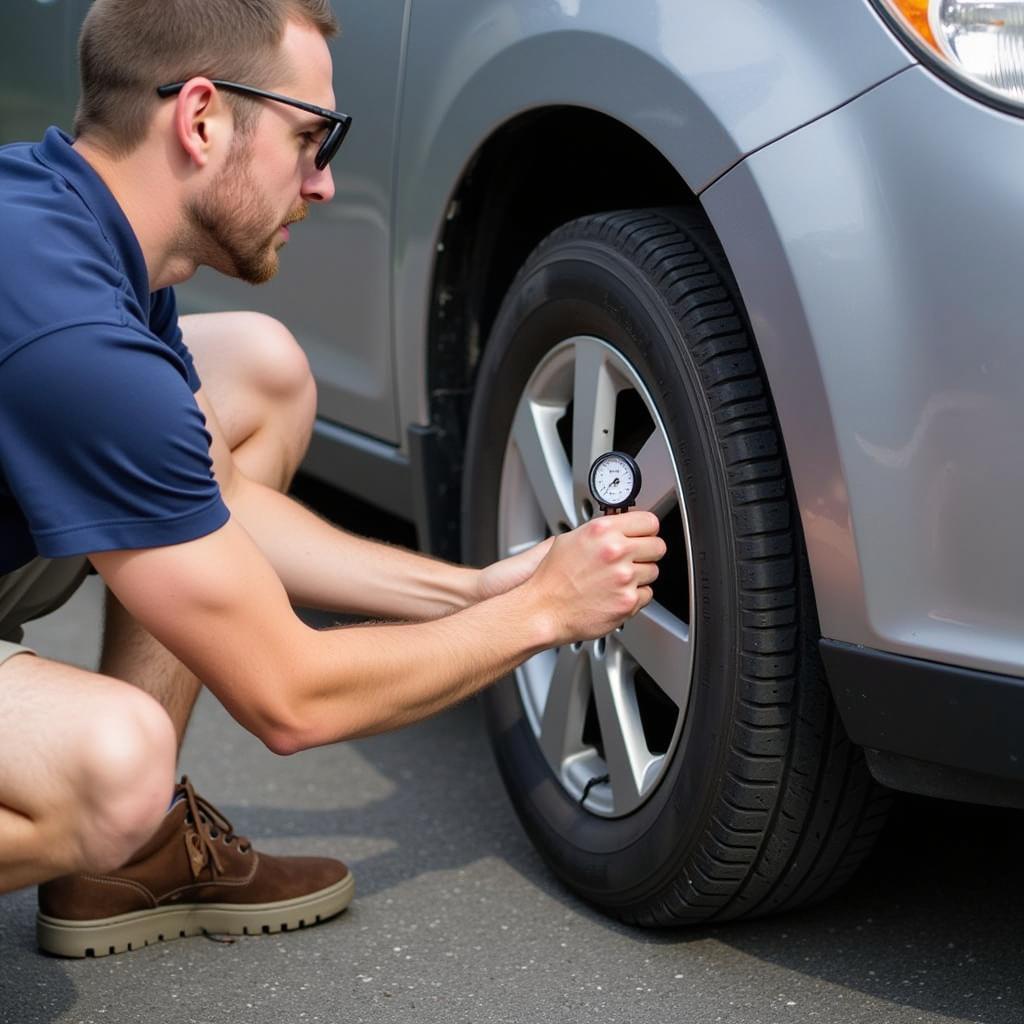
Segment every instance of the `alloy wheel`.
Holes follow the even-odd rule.
[[[647,388],[635,368],[612,346],[597,337],[575,336],[553,347],[532,373],[517,406],[503,464],[498,511],[498,537],[502,554],[510,555],[589,520],[595,513],[587,482],[589,469],[595,457],[614,448],[635,456],[644,480],[636,505],[661,517],[661,533],[668,545],[652,602],[611,635],[546,651],[526,661],[516,672],[517,685],[532,731],[551,770],[569,795],[589,812],[602,817],[620,817],[637,810],[656,789],[679,741],[689,698],[693,664],[694,580],[686,507],[665,427]]]

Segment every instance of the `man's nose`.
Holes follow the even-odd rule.
[[[304,180],[301,192],[302,198],[310,202],[329,202],[335,194],[335,188],[332,171],[329,165],[322,170],[316,170]]]

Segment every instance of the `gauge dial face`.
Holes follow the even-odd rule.
[[[590,488],[595,498],[604,508],[625,508],[633,503],[640,489],[640,471],[635,461],[625,453],[610,452],[596,458],[590,473]]]

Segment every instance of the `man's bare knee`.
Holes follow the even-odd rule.
[[[277,320],[262,313],[244,312],[206,314],[182,318],[181,325],[203,383],[203,393],[215,412],[236,464],[250,478],[280,490],[286,489],[306,452],[311,437],[316,413],[316,387],[307,357],[290,331]]]
[[[171,719],[157,702],[140,691],[126,687],[111,698],[101,714],[84,729],[74,759],[79,771],[77,842],[72,845],[72,855],[82,860],[77,869],[109,870],[126,862],[157,829],[167,809],[173,788],[177,741]]]
[[[274,318],[258,313],[235,314],[244,328],[245,346],[239,353],[236,370],[244,387],[237,393],[244,396],[245,411],[242,416],[228,412],[226,416],[242,439],[232,450],[238,465],[252,478],[280,490],[287,489],[307,450],[315,422],[317,395],[315,382],[306,355],[290,331]],[[244,429],[238,429],[244,419]]]
[[[316,401],[316,384],[306,355],[294,336],[284,324],[270,316],[259,313],[236,314],[244,319],[245,346],[242,352],[244,377],[249,387],[265,403],[268,416],[287,416],[294,426],[307,419],[310,426],[315,415]]]

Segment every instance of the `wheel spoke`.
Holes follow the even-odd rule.
[[[692,656],[689,626],[656,601],[652,602],[626,622],[618,638],[624,648],[647,673],[658,687],[680,708],[685,708],[689,693]]]
[[[608,769],[615,813],[624,813],[636,806],[641,799],[642,785],[649,764],[654,758],[647,747],[633,688],[624,677],[622,649],[613,639],[607,638],[604,658],[592,653],[590,660],[593,690],[599,721],[605,759]]]
[[[581,507],[583,499],[589,497],[589,469],[597,456],[613,449],[617,390],[608,367],[608,357],[602,345],[577,340],[575,348],[573,395],[573,465],[574,495],[577,509]]]
[[[641,471],[642,479],[642,487],[637,499],[637,507],[662,515],[677,499],[676,482],[671,453],[668,446],[667,438],[661,430],[655,429],[638,453],[636,459]]]
[[[504,555],[525,550],[545,536],[577,525],[591,515],[588,474],[595,458],[619,445],[636,457],[644,481],[636,504],[664,519],[675,555],[683,560],[675,577],[662,579],[658,593],[667,604],[653,603],[614,633],[575,652],[569,647],[547,650],[516,669],[517,684],[538,749],[568,795],[596,816],[614,818],[633,813],[662,779],[678,745],[679,728],[668,738],[665,724],[647,716],[668,714],[682,724],[690,695],[696,634],[682,617],[693,604],[694,585],[686,503],[681,492],[665,425],[641,375],[618,350],[598,337],[581,333],[565,337],[540,360],[521,391],[503,466],[497,524],[500,551]],[[571,414],[571,436],[566,436],[566,414]]]
[[[519,405],[513,426],[512,438],[520,454],[527,478],[549,528],[553,534],[558,534],[562,523],[572,526],[576,524],[572,495],[573,484],[571,470],[557,433],[556,425],[564,410],[525,399]]]
[[[574,651],[569,644],[559,649],[541,719],[539,742],[542,750],[557,775],[565,759],[583,749],[582,738],[589,690],[587,686],[586,660],[581,651]]]

